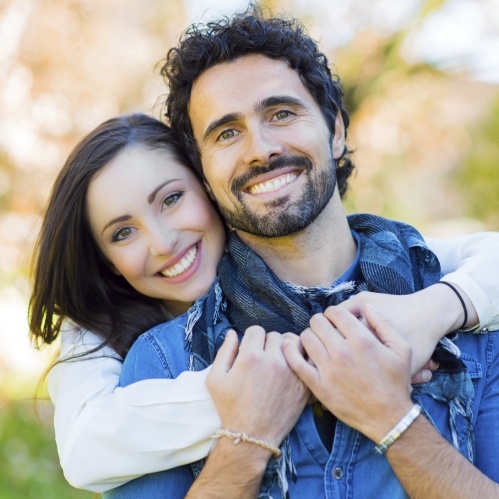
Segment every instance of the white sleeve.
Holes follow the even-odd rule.
[[[57,445],[61,463],[66,478],[73,486],[97,492],[102,492],[118,486],[138,476],[179,466],[205,457],[210,451],[213,441],[210,437],[220,426],[220,420],[205,385],[208,369],[200,372],[185,372],[174,380],[158,379],[144,380],[123,388],[117,388],[123,362],[111,348],[104,348],[79,360],[70,360],[57,364],[49,373],[49,395],[55,407],[54,423]],[[80,331],[73,326],[64,328],[62,335],[61,358],[88,351],[100,343],[100,338],[87,331]]]
[[[470,235],[458,237],[449,240],[425,238],[426,242],[431,250],[436,254],[440,262],[444,276],[442,280],[448,281],[457,285],[466,293],[473,304],[480,320],[480,328],[486,328],[490,330],[499,330],[499,233],[489,232],[483,232]]]

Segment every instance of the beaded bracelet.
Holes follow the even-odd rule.
[[[262,440],[256,439],[249,436],[245,433],[237,433],[225,428],[221,428],[215,432],[215,434],[210,438],[217,439],[225,436],[232,440],[234,444],[238,444],[241,442],[245,442],[254,444],[263,448],[270,451],[276,459],[282,455],[281,450],[277,447],[269,443]]]
[[[376,451],[380,454],[384,454],[387,450],[407,429],[416,419],[420,414],[422,409],[420,405],[415,404],[410,410],[381,441],[381,442],[374,447],[375,451]]]

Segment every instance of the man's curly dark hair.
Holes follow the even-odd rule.
[[[335,118],[340,110],[345,126],[345,134],[350,120],[343,102],[343,91],[338,74],[331,74],[326,56],[320,51],[315,41],[311,39],[302,23],[294,18],[265,16],[263,9],[255,4],[250,4],[246,11],[205,24],[193,24],[182,34],[178,46],[169,50],[160,73],[169,87],[169,92],[165,104],[165,115],[178,134],[194,167],[202,174],[202,167],[199,149],[194,138],[188,114],[188,107],[193,84],[204,71],[220,63],[229,62],[250,54],[260,54],[270,58],[283,60],[297,72],[302,82],[311,94],[321,109],[331,133],[334,134]],[[342,156],[337,161],[337,179],[340,196],[344,195],[348,187],[348,179],[355,167],[349,156],[350,150],[345,146]]]

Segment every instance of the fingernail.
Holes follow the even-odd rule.
[[[431,379],[432,375],[431,371],[429,370],[424,369],[423,371],[422,369],[421,376],[422,380],[425,382],[429,381]]]
[[[430,360],[430,364],[429,365],[431,370],[435,370],[438,369],[439,365],[439,363],[434,361],[435,360]]]

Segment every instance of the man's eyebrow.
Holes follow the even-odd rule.
[[[280,96],[271,96],[267,98],[261,100],[255,107],[255,112],[260,112],[268,108],[273,106],[284,105],[292,105],[302,107],[306,107],[305,103],[301,100],[291,96],[285,95]]]
[[[225,124],[239,120],[243,116],[239,113],[229,113],[210,123],[207,128],[203,136],[203,142],[217,129],[225,125]]]

